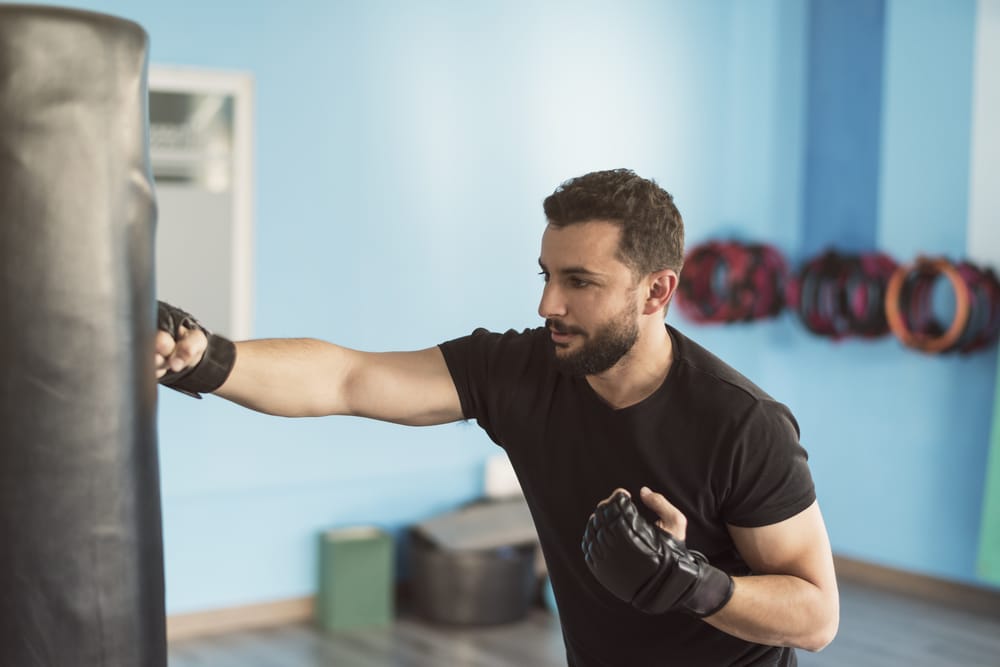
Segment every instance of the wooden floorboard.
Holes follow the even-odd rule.
[[[307,623],[196,639],[174,641],[170,644],[169,667],[558,667],[566,665],[557,619],[540,607],[521,622],[496,626],[468,628],[431,624],[404,612],[391,627],[325,634]],[[1000,667],[1000,608],[995,615],[963,611],[849,582],[841,582],[841,627],[835,642],[818,654],[799,651],[799,663],[804,667]]]

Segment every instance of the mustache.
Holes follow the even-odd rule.
[[[578,327],[575,327],[564,324],[562,321],[554,319],[546,319],[545,324],[546,328],[560,334],[585,334],[584,330]]]

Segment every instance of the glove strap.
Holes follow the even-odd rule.
[[[160,384],[198,399],[202,398],[201,394],[213,392],[225,383],[235,363],[236,353],[235,344],[226,338],[206,331],[208,346],[201,361],[196,366],[177,373],[169,372],[159,379]]]
[[[662,559],[658,570],[636,595],[632,602],[635,607],[647,613],[656,614],[676,609],[687,612],[700,618],[714,614],[727,604],[733,593],[734,583],[730,575],[711,565],[702,553],[687,548],[684,543],[661,531],[660,540],[667,552]]]
[[[222,386],[228,378],[235,363],[236,347],[232,341],[220,335],[214,334],[204,327],[193,317],[183,311],[163,302],[158,302],[158,327],[166,331],[176,338],[178,329],[182,326],[188,329],[199,329],[206,335],[208,343],[201,361],[193,367],[177,372],[168,372],[159,379],[160,384],[195,398],[202,399],[201,393],[210,393]]]
[[[734,591],[734,581],[730,575],[709,564],[706,558],[700,553],[696,551],[690,551],[695,561],[700,561],[700,574],[697,582],[690,591],[688,598],[680,602],[681,607],[686,611],[700,618],[712,615],[722,609],[730,600]]]
[[[699,573],[697,565],[690,557],[684,545],[671,536],[654,527],[659,533],[658,540],[666,553],[663,554],[657,571],[638,592],[632,601],[633,606],[647,613],[656,614],[663,613],[675,608],[684,600],[692,594],[692,589],[697,586]]]

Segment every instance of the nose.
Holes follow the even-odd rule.
[[[557,287],[554,280],[550,280],[545,283],[538,309],[538,313],[543,319],[558,318],[563,318],[566,314],[566,308],[565,301],[562,297],[561,292]]]

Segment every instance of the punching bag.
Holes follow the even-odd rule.
[[[156,393],[153,364],[155,305],[153,274],[155,205],[148,155],[147,35],[137,24],[101,14],[52,8],[0,4],[0,370],[0,664],[4,667],[165,667],[166,659],[162,541],[155,417]]]

